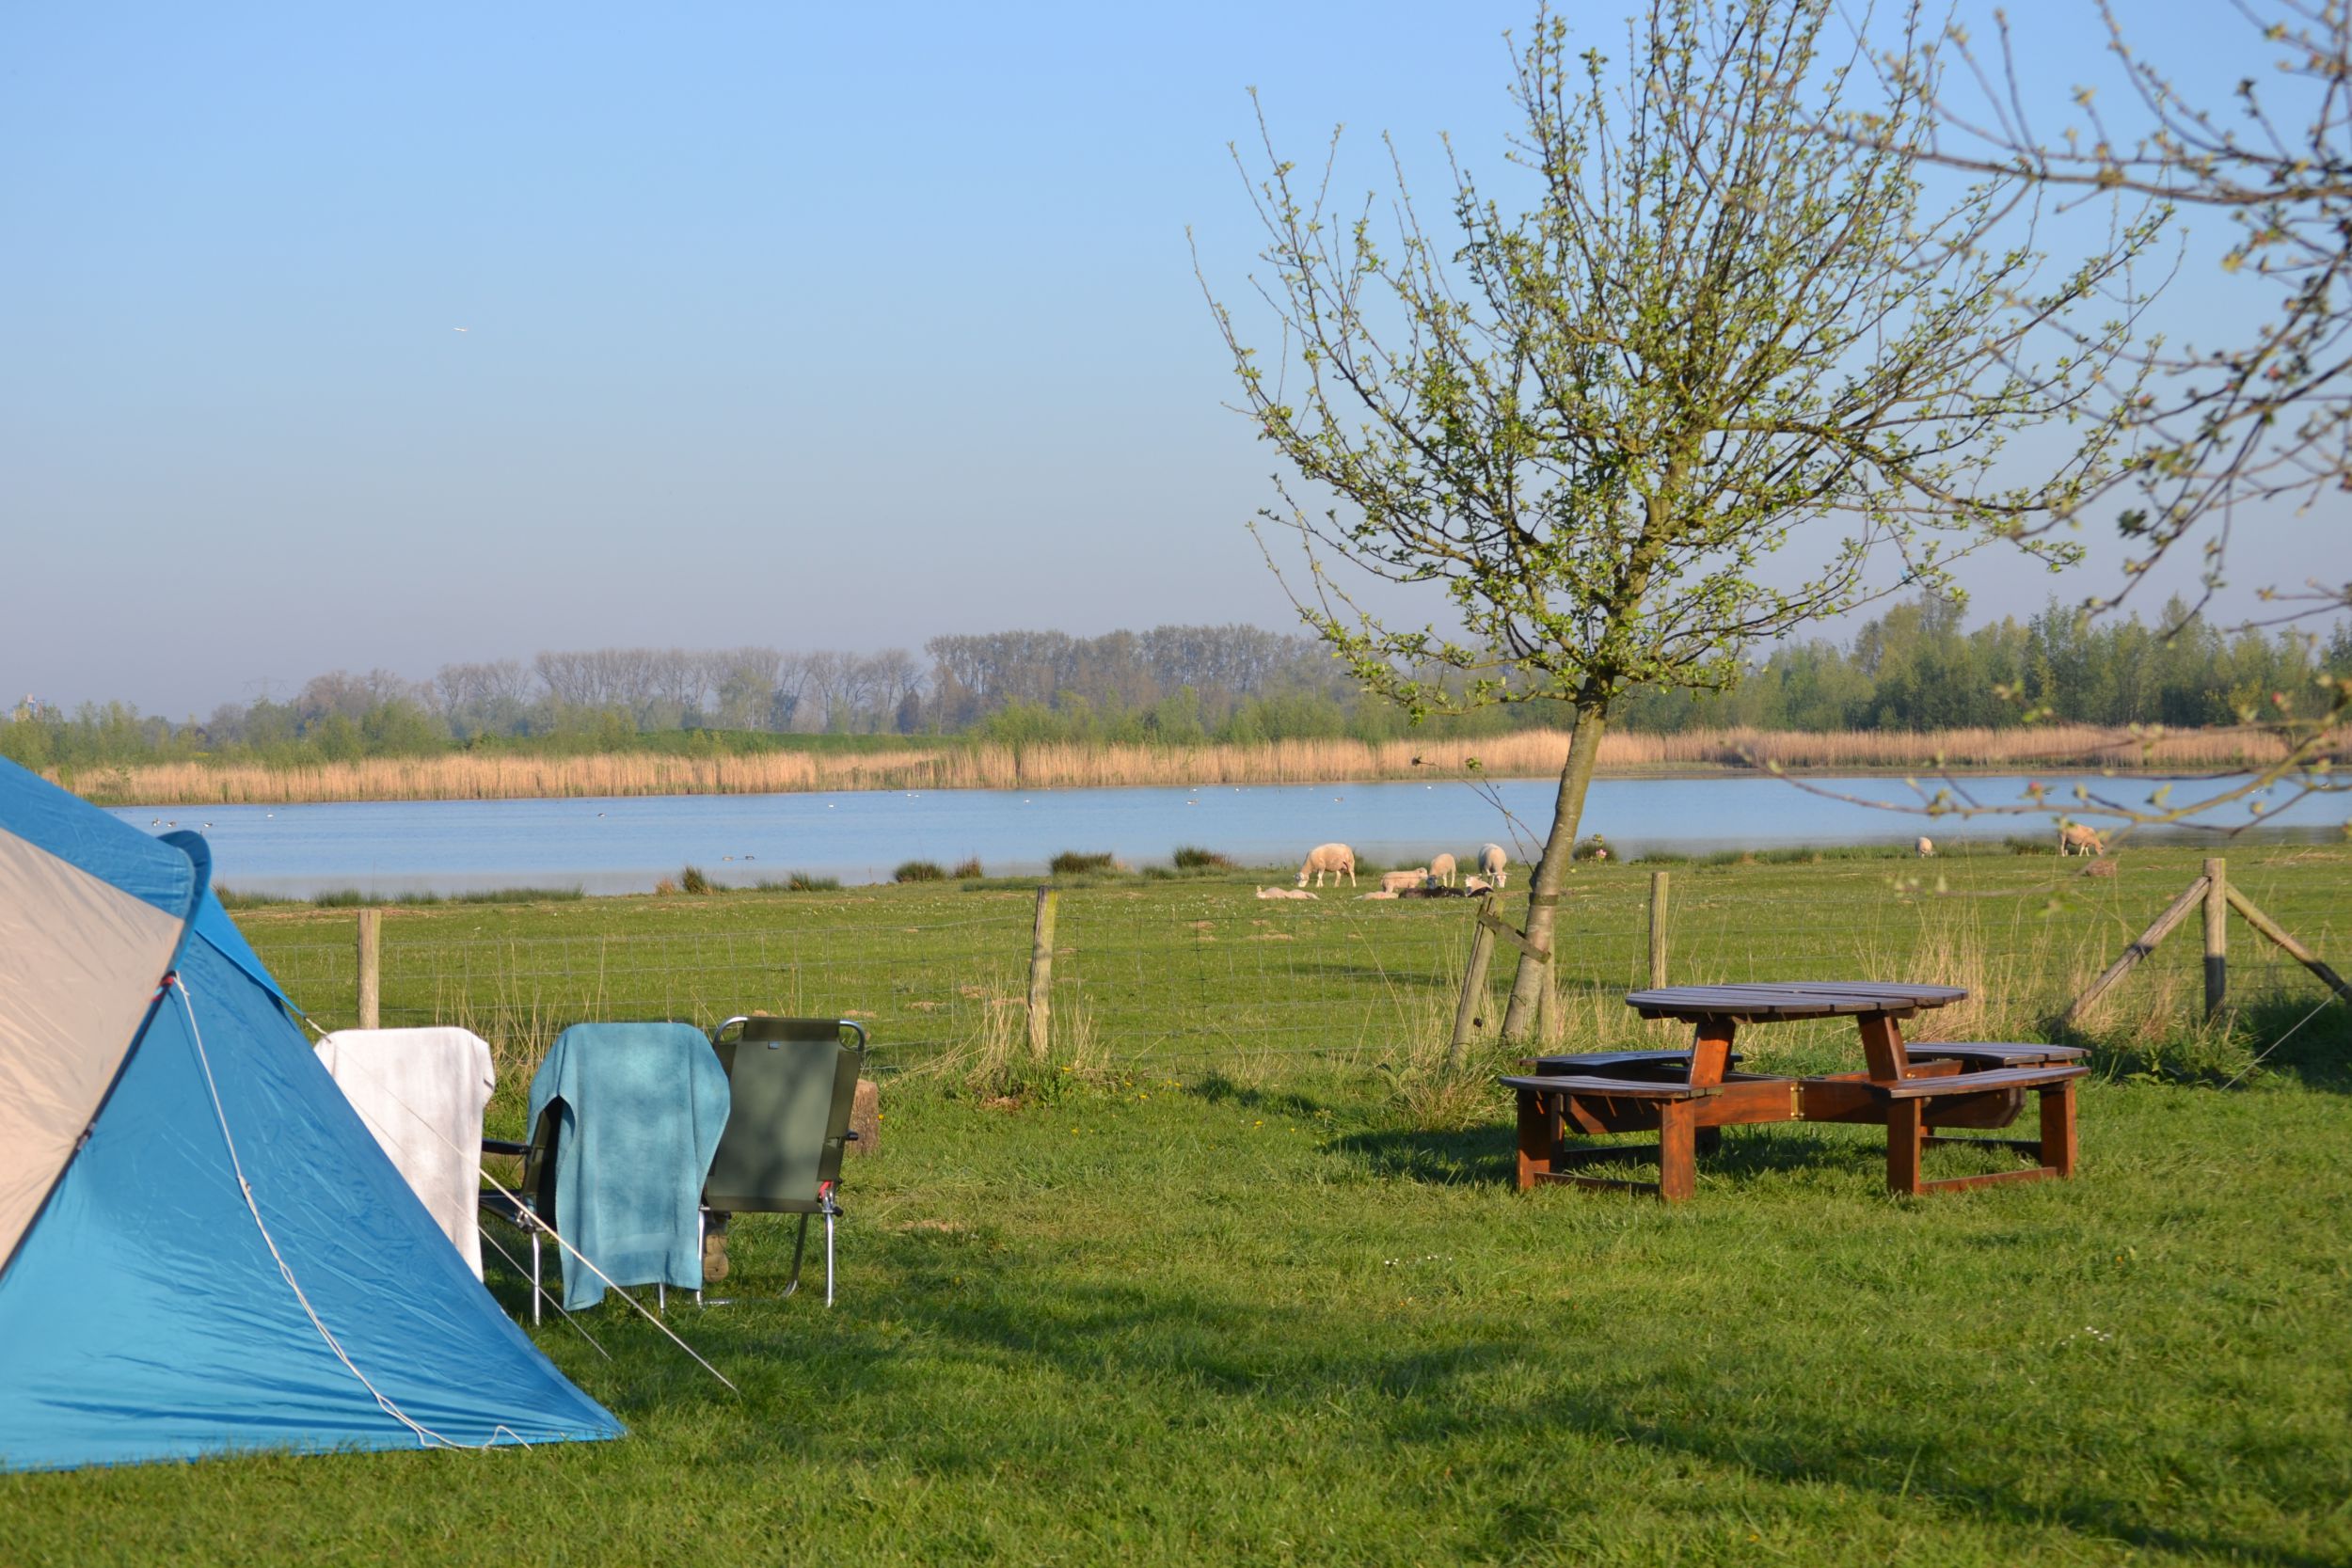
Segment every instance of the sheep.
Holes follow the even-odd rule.
[[[1429,868],[1415,868],[1383,873],[1380,879],[1381,891],[1392,895],[1409,889],[1419,889],[1428,884],[1430,878]]]
[[[1317,887],[1322,886],[1325,872],[1331,874],[1335,885],[1340,876],[1344,874],[1352,887],[1356,884],[1355,866],[1356,858],[1351,847],[1342,843],[1327,843],[1317,847],[1311,852],[1299,869],[1296,886],[1305,887],[1311,873]]]
[[[1456,860],[1451,853],[1441,853],[1432,857],[1428,869],[1428,875],[1431,881],[1448,887],[1454,885],[1456,875]]]
[[[1315,899],[1317,895],[1311,892],[1295,888],[1287,889],[1277,887],[1261,887],[1256,890],[1256,896],[1260,899]]]
[[[1935,846],[1931,838],[1923,835],[1917,838],[1915,847],[1915,853],[1919,858],[1931,858],[1936,852]]]
[[[2097,831],[2086,824],[2069,822],[2060,824],[2058,831],[2058,851],[2062,856],[2076,853],[2094,856],[2104,856],[2105,849],[2103,838]]]
[[[1482,894],[1492,890],[1492,885],[1483,878],[1474,875],[1463,877],[1460,886],[1465,894]]]
[[[1507,886],[1506,859],[1505,851],[1498,844],[1488,843],[1482,846],[1478,855],[1478,864],[1481,875],[1489,880],[1495,888]]]

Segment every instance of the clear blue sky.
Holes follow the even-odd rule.
[[[934,7],[8,7],[0,16],[0,689],[68,702],[118,696],[177,718],[338,667],[428,676],[439,663],[603,644],[912,647],[934,633],[1047,626],[1082,633],[1174,621],[1293,622],[1242,523],[1267,496],[1269,458],[1225,403],[1229,372],[1191,273],[1188,224],[1219,284],[1239,293],[1253,234],[1225,143],[1253,131],[1246,87],[1262,88],[1286,146],[1309,153],[1343,119],[1365,186],[1382,129],[1422,158],[1446,129],[1475,168],[1496,167],[1507,124],[1505,27],[1526,25],[1531,4]],[[2153,40],[2227,77],[2260,63],[2222,0],[2131,0]],[[2088,0],[2053,0],[2022,24],[2053,112],[2097,45]],[[2337,519],[2284,531],[2277,561],[2249,559],[2242,581],[2346,565]],[[2035,609],[2052,584],[2012,569],[1978,574],[1979,612]],[[1616,35],[1624,0],[1565,7],[1597,40]]]

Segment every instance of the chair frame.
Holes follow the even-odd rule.
[[[781,1296],[790,1298],[799,1287],[811,1217],[821,1216],[824,1222],[825,1305],[830,1308],[834,1303],[835,1228],[842,1212],[836,1199],[838,1177],[819,1180],[816,1210],[801,1212],[790,1275]],[[835,1026],[838,1044],[856,1053],[861,1078],[868,1050],[867,1033],[863,1024],[850,1019],[794,1018],[774,1020],[799,1023],[830,1023]],[[713,1050],[719,1050],[730,1029],[749,1025],[771,1015],[735,1015],[723,1022],[709,1033]],[[758,1211],[720,1210],[708,1204],[707,1191],[704,1201],[698,1205],[698,1227],[706,1243],[711,1215]],[[730,1305],[733,1298],[705,1298],[701,1291],[695,1292],[698,1306]],[[843,1132],[845,1145],[859,1138],[854,1129]],[[841,1038],[842,1034],[854,1036],[854,1039]]]

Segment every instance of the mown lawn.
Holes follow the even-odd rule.
[[[923,938],[872,971],[879,1063],[903,1039],[878,1153],[850,1167],[839,1305],[776,1299],[791,1239],[783,1223],[738,1222],[734,1306],[670,1320],[742,1388],[731,1395],[617,1304],[583,1320],[612,1359],[557,1322],[538,1340],[632,1429],[624,1442],[533,1451],[276,1458],[0,1480],[0,1561],[1062,1562],[2347,1562],[2352,1552],[2352,1028],[2315,985],[2249,963],[2249,1007],[2227,1035],[2151,1022],[2147,1000],[2195,969],[2195,921],[2108,1023],[2105,1074],[2082,1094],[2082,1180],[1910,1200],[1884,1195],[1881,1147],[1861,1128],[1734,1129],[1687,1207],[1572,1191],[1513,1192],[1505,1097],[1430,1098],[1422,1027],[1458,954],[1462,911],[1325,903],[1271,913],[1238,882],[1101,886],[1072,895],[1064,1011],[1089,1009],[1098,1064],[1014,1097],[971,1087],[989,998],[961,999],[955,972],[926,978],[923,942],[977,962],[1028,921],[1018,895],[914,891],[415,911],[388,923],[388,1003],[399,934],[450,974],[456,942],[600,941],[612,953],[703,957],[713,1005],[730,974],[770,965],[777,929]],[[1975,928],[1979,966],[2014,981],[2027,958],[2115,948],[2186,879],[2189,857],[2136,859],[2111,891],[2042,857],[1932,868],[1947,888],[1900,889],[1903,863],[1677,869],[1693,975],[1849,973]],[[2340,851],[2235,851],[2233,874],[2321,949],[2352,903],[2352,859]],[[1641,867],[1580,882],[1593,913],[1577,974],[1601,998],[1638,961]],[[286,973],[348,926],[348,913],[256,911],[241,918]],[[1572,1034],[1633,1038],[1598,1005],[1566,1009]],[[1252,1051],[1232,1021],[1255,1009],[1284,1047]],[[1836,1053],[1834,1038],[1793,1038],[1789,1056]],[[1936,909],[1973,896],[1978,911],[1955,927]]]

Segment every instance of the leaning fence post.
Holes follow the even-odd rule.
[[[1490,922],[1494,917],[1495,895],[1490,891],[1482,896],[1448,1055],[1448,1069],[1458,1070],[1466,1063],[1469,1045],[1478,1025],[1483,1022],[1481,1013],[1486,1002],[1486,978],[1495,939]]]
[[[380,938],[381,910],[364,907],[358,911],[358,1028],[372,1030],[380,1027]]]
[[[1044,1061],[1049,1053],[1050,995],[1057,891],[1050,886],[1039,887],[1034,920],[1027,1004],[1027,1031],[1030,1054],[1035,1061]]]
[[[2226,1000],[2227,964],[2226,953],[2228,904],[2225,859],[2210,858],[2203,862],[2207,885],[2203,902],[2204,975],[2205,1018],[2209,1022],[2219,1015]]]
[[[1667,985],[1667,918],[1669,874],[1662,869],[1651,874],[1648,913],[1649,921],[1648,931],[1649,986],[1654,990]]]

